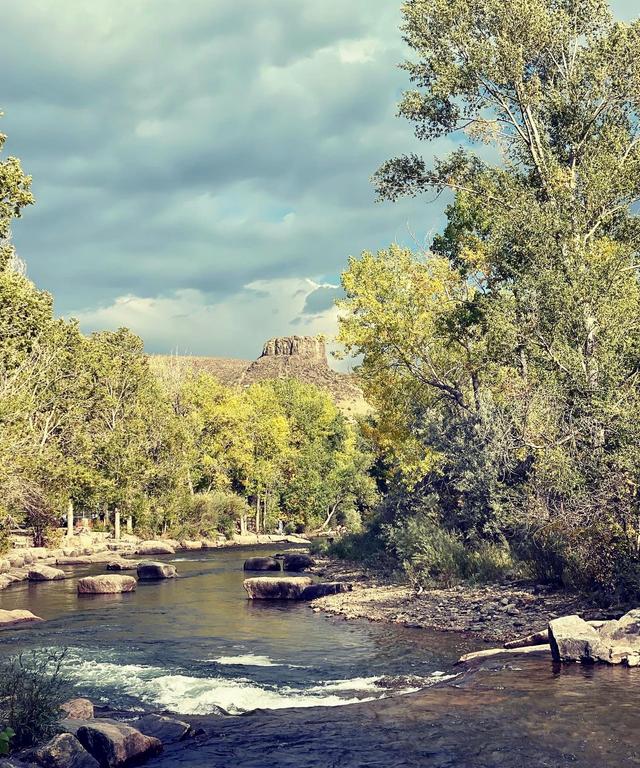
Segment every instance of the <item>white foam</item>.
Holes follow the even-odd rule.
[[[209,662],[214,662],[223,665],[246,666],[273,667],[282,666],[282,664],[275,662],[267,656],[263,656],[254,654],[243,654],[235,656],[222,656],[218,658],[205,660]]]
[[[69,660],[69,667],[66,671],[78,687],[92,685],[101,688],[106,684],[151,706],[166,708],[181,714],[207,714],[220,707],[231,713],[237,714],[258,708],[275,709],[292,707],[337,706],[369,700],[380,697],[385,693],[383,689],[376,689],[377,696],[368,695],[372,690],[368,678],[355,678],[351,680],[333,681],[306,690],[285,685],[275,689],[259,685],[245,678],[227,679],[220,677],[197,677],[175,674],[167,674],[167,670],[158,667],[84,660],[78,657]],[[338,691],[347,691],[366,695],[337,696]]]

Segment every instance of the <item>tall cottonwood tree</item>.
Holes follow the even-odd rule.
[[[417,137],[427,141],[461,133],[461,148],[431,165],[417,154],[388,160],[374,176],[380,197],[390,199],[406,194],[454,192],[445,232],[437,238],[422,270],[429,275],[442,259],[457,277],[456,291],[440,290],[439,319],[431,337],[450,357],[451,365],[434,366],[432,356],[404,341],[385,349],[387,370],[402,371],[426,388],[478,439],[472,442],[499,468],[487,503],[494,511],[515,495],[536,523],[565,526],[624,547],[634,545],[639,525],[637,445],[640,438],[638,384],[640,362],[638,264],[639,224],[634,207],[640,196],[640,23],[614,23],[606,2],[595,0],[410,0],[403,5],[403,33],[414,57],[404,64],[414,87],[401,99],[400,114],[414,123]],[[430,446],[436,409],[427,402],[427,418],[415,413],[411,433],[421,430]],[[367,353],[353,327],[366,328],[353,313],[343,335],[356,351]],[[453,440],[435,446],[443,466],[467,443]],[[352,283],[358,268],[352,264],[345,281],[352,309],[365,291]],[[424,312],[435,293],[408,302]],[[409,318],[395,293],[399,317]],[[363,318],[373,319],[374,302],[370,304]],[[486,149],[472,153],[472,142],[486,145]],[[407,339],[414,339],[407,321]]]

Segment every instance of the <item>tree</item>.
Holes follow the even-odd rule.
[[[405,38],[416,57],[404,65],[415,87],[402,98],[400,113],[415,123],[417,137],[428,140],[464,131],[472,142],[483,142],[491,148],[474,155],[467,146],[431,167],[416,154],[387,161],[374,177],[381,198],[448,190],[455,196],[448,208],[448,227],[434,240],[432,254],[408,267],[403,291],[403,276],[372,256],[351,265],[345,279],[348,315],[342,337],[365,355],[364,369],[375,367],[376,354],[388,384],[374,382],[386,404],[400,405],[405,432],[424,443],[428,461],[435,448],[439,464],[427,473],[441,500],[449,497],[461,520],[481,522],[481,532],[506,506],[502,531],[525,522],[536,530],[557,530],[588,572],[579,537],[596,532],[610,553],[619,540],[636,549],[640,529],[636,447],[640,438],[637,381],[640,359],[637,246],[640,232],[634,206],[640,196],[640,23],[613,23],[607,5],[600,0],[519,0],[506,6],[498,0],[409,0],[403,7]],[[430,275],[443,259],[452,287],[430,289],[420,295],[416,272]],[[434,320],[426,330],[428,345],[422,342],[415,356],[402,330],[409,331],[424,313]],[[390,300],[377,307],[375,290],[365,283],[377,279],[391,287]],[[380,327],[395,328],[392,346],[380,358]],[[489,479],[483,490],[470,481],[479,471]],[[402,394],[393,394],[390,381],[401,379]],[[396,251],[393,261],[400,271],[402,259]],[[485,508],[479,518],[469,505]],[[423,342],[423,327],[418,323],[417,339]]]

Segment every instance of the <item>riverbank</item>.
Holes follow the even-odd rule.
[[[625,611],[624,606],[613,606],[607,609],[599,608],[584,597],[577,594],[523,581],[485,585],[462,584],[447,588],[430,589],[418,594],[409,585],[399,583],[382,574],[367,570],[357,564],[322,558],[315,569],[318,574],[337,581],[347,581],[353,584],[353,591],[316,599],[311,609],[347,619],[359,619],[396,624],[411,628],[464,633],[476,633],[484,642],[500,644],[546,627],[549,620],[560,616],[577,614],[588,620],[619,618]]]

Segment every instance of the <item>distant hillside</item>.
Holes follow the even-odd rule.
[[[224,358],[192,356],[153,356],[154,360],[160,362],[178,361],[182,364],[187,364],[197,371],[204,371],[216,377],[227,386],[247,386],[258,381],[273,379],[294,378],[304,382],[313,384],[328,392],[344,413],[353,417],[368,412],[368,407],[362,393],[353,376],[335,371],[328,364],[325,343],[321,338],[306,336],[290,336],[271,339],[265,343],[261,356],[254,361]]]

